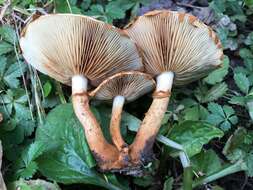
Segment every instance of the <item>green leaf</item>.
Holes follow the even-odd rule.
[[[248,6],[253,6],[253,0],[244,0],[245,4]]]
[[[8,187],[9,190],[18,190],[16,189],[23,190],[60,190],[60,188],[57,184],[48,182],[40,179],[34,180],[24,181],[26,180],[21,179],[20,180],[15,182],[11,183]]]
[[[218,115],[222,117],[225,117],[223,110],[223,109],[219,104],[211,102],[211,103],[208,104],[208,110],[212,112],[211,113]]]
[[[54,109],[47,115],[46,120],[44,125],[39,127],[36,132],[36,141],[43,142],[45,147],[49,150],[53,149],[58,146],[62,143],[65,143],[68,147],[74,149],[71,151],[77,151],[77,154],[82,156],[89,167],[94,167],[94,161],[90,151],[84,135],[83,129],[80,123],[74,114],[73,109],[71,104],[63,104],[58,106]]]
[[[33,161],[31,162],[24,168],[21,169],[23,170],[19,170],[18,175],[19,176],[22,178],[29,179],[33,177],[33,176],[37,171],[38,167],[36,162]]]
[[[216,14],[219,14],[225,12],[226,9],[225,4],[225,0],[214,0],[210,3],[210,7],[214,10]]]
[[[48,80],[43,86],[44,97],[48,97],[48,96],[50,93],[52,89],[52,85]]]
[[[234,96],[230,99],[229,103],[232,104],[234,104],[242,106],[245,106],[246,102],[246,98],[243,96]]]
[[[13,45],[9,43],[2,41],[1,40],[0,47],[0,55],[2,55],[10,52],[13,51]]]
[[[46,120],[44,125],[39,127],[36,134],[36,141],[42,142],[45,146],[45,151],[37,160],[40,170],[42,174],[50,179],[66,184],[79,183],[91,184],[100,186],[104,187],[108,189],[128,189],[125,187],[118,187],[108,182],[100,175],[93,169],[90,168],[94,166],[94,161],[85,138],[82,126],[78,120],[75,115],[71,104],[64,104],[58,106],[54,109],[47,115]]]
[[[37,141],[29,145],[28,150],[23,153],[22,158],[25,164],[27,165],[31,162],[35,160],[37,158],[44,152],[45,148],[45,144],[39,141]]]
[[[206,121],[214,125],[218,126],[224,131],[226,131],[230,129],[232,124],[234,125],[237,124],[238,120],[238,119],[233,108],[229,106],[226,105],[224,106],[223,107],[218,104],[212,102],[208,104],[208,110],[212,113],[207,116]]]
[[[243,93],[248,94],[250,85],[250,83],[248,79],[245,74],[241,73],[235,73],[234,75],[234,79],[237,86]]]
[[[184,116],[184,120],[193,120],[195,121],[199,119],[199,114],[200,116],[199,110],[199,106],[192,106],[194,107],[186,108],[183,112]]]
[[[19,120],[23,119],[23,121],[31,119],[31,114],[28,107],[26,106],[27,100],[27,96],[24,90],[19,88],[17,89],[11,89],[13,90],[8,89],[6,93],[2,97],[2,103],[4,108],[1,108],[0,106],[0,110],[6,115],[4,116],[10,117],[11,114],[15,114],[16,119]],[[15,113],[14,111],[15,109]]]
[[[253,177],[253,151],[249,152],[251,153],[248,153],[245,159],[246,164],[247,168],[247,174],[249,177]]]
[[[230,136],[225,145],[222,152],[227,158],[229,160],[234,163],[235,162],[241,159],[242,159],[251,151],[252,147],[247,141],[248,141],[248,131],[244,128],[238,128],[234,133],[234,134]]]
[[[173,184],[174,180],[171,176],[170,178],[166,179],[164,183],[163,190],[172,190],[173,188]]]
[[[54,7],[57,13],[69,13],[80,14],[82,13],[81,9],[79,9],[76,5],[76,1],[66,0],[54,0]]]
[[[253,53],[247,48],[242,48],[241,50],[240,48],[239,54],[241,58],[245,59],[249,58],[252,59],[253,57]]]
[[[227,85],[224,81],[223,83],[217,84],[214,86],[209,90],[207,92],[205,96],[202,101],[204,103],[210,102],[218,99],[224,96],[226,93],[228,89]]]
[[[116,6],[115,5],[113,2],[111,2],[107,4],[105,10],[106,10],[105,13],[106,11],[106,16],[110,18],[111,22],[114,19],[121,19],[125,17],[125,11],[120,8],[122,7]],[[111,23],[110,21],[109,23]]]
[[[11,88],[16,88],[19,86],[20,82],[18,78],[19,77],[23,75],[21,74],[25,71],[26,65],[22,63],[21,68],[18,63],[14,63],[9,65],[8,63],[7,65],[7,59],[4,57],[0,57],[0,85],[4,85],[1,83],[3,83]]]
[[[168,133],[168,138],[175,141],[180,144],[184,147],[189,157],[191,157],[197,154],[201,151],[203,145],[208,143],[211,139],[216,138],[220,138],[223,136],[223,132],[219,129],[207,123],[202,122],[198,121],[185,121],[181,123],[174,125],[169,134]]]
[[[133,180],[134,184],[135,184],[142,187],[146,187],[147,189],[147,187],[152,185],[153,183],[154,185],[154,178],[151,176],[149,175],[147,176],[134,178],[134,182]]]
[[[206,151],[204,150],[200,153],[193,157],[192,157],[191,161],[194,171],[203,175],[209,175],[218,171],[223,168],[222,167],[221,161],[215,152],[211,149],[210,149]]]
[[[211,72],[204,80],[206,83],[213,85],[217,83],[220,83],[228,73],[229,63],[229,58],[226,56],[225,55],[224,61],[222,66],[223,67],[216,70]]]
[[[11,26],[9,25],[2,25],[4,26],[0,27],[0,36],[6,41],[12,44],[16,44],[14,43],[17,41],[17,37],[15,32]]]
[[[35,160],[37,158],[42,154],[45,148],[44,144],[41,142],[37,142],[30,144],[22,153],[21,157],[17,162],[18,164],[17,165],[18,169],[16,175],[16,176],[28,179],[29,178],[33,177],[33,175],[37,172],[38,166]]]

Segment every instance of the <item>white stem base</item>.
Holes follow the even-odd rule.
[[[169,71],[170,72],[164,72],[157,76],[156,80],[157,82],[156,91],[162,91],[167,92],[169,91],[170,93],[172,86],[174,77],[174,73]]]
[[[85,77],[81,75],[76,75],[72,77],[72,94],[78,93],[82,93],[87,91],[88,85],[88,79]]]
[[[113,109],[119,107],[123,107],[125,101],[125,97],[120,95],[119,95],[115,97],[114,96],[113,103]]]

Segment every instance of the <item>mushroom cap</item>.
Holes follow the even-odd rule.
[[[158,11],[153,11],[149,12],[144,15],[139,17],[125,28],[125,32],[135,41],[140,48],[142,52],[144,68],[146,72],[154,76],[158,75],[163,72],[170,71],[174,72],[175,76],[174,83],[180,85],[191,82],[207,74],[211,70],[222,64],[223,60],[223,52],[221,43],[214,31],[195,17],[189,14],[188,14],[165,10]]]
[[[86,16],[67,14],[52,14],[38,17],[27,25],[23,31],[21,36],[20,43],[23,55],[27,62],[41,72],[50,76],[63,83],[70,85],[72,76],[77,75],[83,75],[88,79],[91,85],[96,86],[106,78],[118,72],[130,70],[142,70],[143,66],[135,43],[119,29],[105,23]]]
[[[155,82],[152,77],[151,75],[136,71],[132,71],[128,72],[124,72],[118,73],[110,77],[105,80],[95,89],[89,93],[89,95],[99,100],[111,101],[113,98],[119,95],[125,97],[126,101],[131,102],[129,101],[133,101],[143,95],[153,90],[155,86]]]

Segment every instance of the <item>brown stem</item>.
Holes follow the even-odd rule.
[[[97,121],[93,114],[90,110],[89,105],[89,100],[87,95],[86,92],[82,92],[84,93],[75,93],[72,95],[72,99],[75,112],[75,113],[82,125],[84,129],[87,141],[92,152],[100,168],[104,171],[112,170],[125,167],[126,163],[122,159],[121,161],[119,153],[117,149],[117,148],[107,142]]]
[[[132,162],[138,165],[144,163],[148,161],[152,158],[153,152],[152,150],[154,142],[161,125],[162,120],[167,109],[167,108],[169,101],[169,97],[157,98],[154,97],[153,101],[144,119],[141,124],[134,141],[131,145],[130,148],[130,155]]]

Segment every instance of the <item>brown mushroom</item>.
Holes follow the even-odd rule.
[[[129,163],[128,146],[123,139],[121,133],[120,128],[121,116],[123,108],[125,101],[130,102],[135,100],[141,96],[153,90],[155,86],[155,82],[150,75],[141,72],[135,71],[131,71],[129,72],[123,72],[116,74],[102,82],[97,88],[89,93],[89,95],[99,100],[108,101],[113,100],[112,112],[111,117],[110,127],[110,131],[113,143],[117,148],[121,154],[120,156],[122,161],[124,160],[127,166],[132,165]]]
[[[183,85],[191,82],[207,74],[209,71],[218,67],[222,64],[223,54],[221,43],[216,35],[211,28],[207,26],[192,15],[164,10],[159,11],[152,11],[140,17],[126,28],[126,33],[135,41],[142,51],[144,68],[146,72],[156,77],[157,86],[153,96],[153,101],[137,133],[137,135],[130,149],[131,158],[138,164],[147,160],[152,153],[152,149],[155,138],[159,130],[165,112],[167,108],[171,92],[172,84],[179,85]]]
[[[47,15],[37,18],[27,25],[21,36],[20,43],[23,55],[27,62],[41,72],[61,82],[72,86],[72,98],[74,110],[84,129],[88,144],[99,166],[103,170],[107,170],[122,167],[118,161],[119,152],[116,147],[107,142],[103,135],[100,127],[89,107],[89,98],[87,93],[88,85],[95,86],[108,77],[119,72],[129,70],[138,70],[142,69],[142,64],[135,45],[129,38],[125,36],[117,29],[107,24],[85,16],[66,14],[55,14],[53,15]]]

